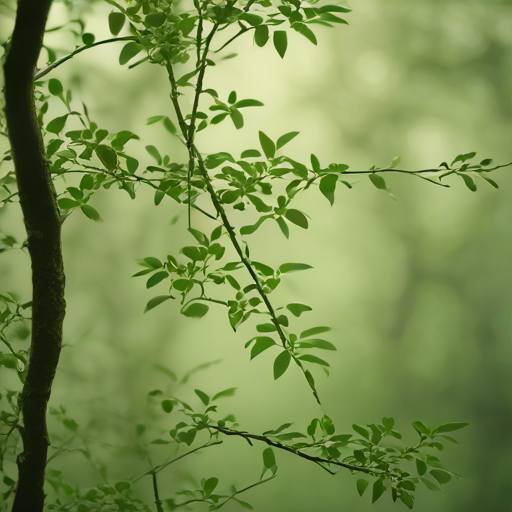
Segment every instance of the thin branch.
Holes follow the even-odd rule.
[[[158,488],[157,475],[156,473],[152,473],[153,490],[155,499],[156,509],[157,507],[157,512],[164,512],[162,505],[162,503],[159,496]]]
[[[57,60],[42,70],[35,74],[34,81],[36,81],[43,77],[62,64],[71,59],[76,55],[86,50],[97,46],[114,42],[125,41],[136,41],[139,39],[134,36],[126,36],[124,37],[116,38],[112,38],[93,43],[94,44],[81,46],[71,53]]]

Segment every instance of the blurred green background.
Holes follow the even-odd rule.
[[[351,424],[378,422],[382,416],[392,416],[411,443],[415,435],[410,423],[417,419],[432,425],[455,420],[471,423],[459,436],[461,447],[450,445],[442,456],[447,466],[464,477],[448,485],[446,495],[418,489],[415,509],[419,512],[509,512],[512,507],[512,386],[511,320],[512,304],[512,178],[510,168],[494,174],[501,188],[498,192],[479,179],[477,193],[470,192],[459,179],[449,191],[410,177],[387,177],[396,201],[364,179],[350,191],[340,185],[332,208],[316,189],[298,198],[297,205],[312,217],[309,230],[294,229],[288,242],[270,222],[249,238],[252,258],[275,266],[286,261],[308,262],[315,269],[288,277],[273,300],[279,303],[305,302],[314,310],[295,321],[296,330],[314,325],[330,325],[338,351],[330,355],[331,377],[315,374],[326,412],[333,418],[338,432],[351,432]],[[313,151],[324,165],[330,162],[346,163],[356,170],[385,165],[398,154],[405,169],[429,168],[470,150],[501,163],[511,161],[512,117],[512,4],[506,0],[353,0],[349,27],[317,28],[318,48],[294,32],[284,61],[269,44],[259,50],[248,35],[231,48],[239,57],[222,61],[207,73],[206,84],[225,98],[234,89],[241,98],[256,98],[266,103],[264,108],[245,110],[246,128],[237,132],[229,121],[199,134],[197,143],[203,152],[229,151],[234,154],[258,144],[258,129],[275,138],[291,130],[302,132],[287,148],[289,157],[306,162]],[[272,377],[272,356],[266,353],[251,363],[243,344],[255,334],[252,320],[233,333],[223,310],[212,309],[202,321],[180,317],[177,304],[169,302],[142,316],[147,299],[165,292],[163,284],[147,292],[143,280],[129,278],[138,270],[135,260],[148,256],[163,257],[194,241],[186,232],[186,211],[170,199],[155,207],[150,193],[141,189],[135,202],[123,191],[113,189],[97,194],[92,202],[106,222],[97,224],[76,213],[64,223],[64,251],[68,278],[65,344],[50,405],[66,405],[96,455],[107,467],[111,482],[145,471],[148,463],[136,456],[134,424],[147,423],[156,437],[165,437],[178,416],[156,415],[145,395],[156,387],[198,405],[194,387],[212,394],[228,387],[239,387],[236,396],[222,403],[220,413],[234,413],[245,431],[260,432],[292,420],[302,431],[312,418],[322,414],[294,368],[276,383]],[[148,117],[172,112],[164,69],[148,65],[129,70],[116,64],[121,46],[109,45],[85,52],[53,73],[73,91],[77,109],[85,102],[93,119],[111,132],[130,129],[143,139],[128,146],[144,165],[151,164],[143,145],[153,144],[176,161],[185,161],[184,150],[157,125],[145,126]],[[357,495],[354,477],[344,471],[331,477],[317,467],[279,452],[279,478],[241,497],[262,512],[405,510],[403,503],[392,504],[388,493],[375,505]],[[240,439],[227,439],[224,444],[170,467],[160,478],[162,499],[204,477],[219,476],[221,490],[248,485],[260,478],[262,446],[252,448]],[[29,301],[29,260],[20,251],[9,251],[0,258],[1,291],[16,291]],[[58,457],[51,465],[85,487],[102,480],[87,461],[76,453]],[[108,37],[108,4],[84,2],[86,29],[99,39]],[[158,362],[180,375],[200,363],[221,360],[179,388],[151,365]],[[11,207],[0,211],[1,232],[24,237],[18,210]],[[63,53],[73,48],[72,37],[49,35],[47,43]],[[162,460],[175,448],[163,445],[151,448],[155,464]],[[49,26],[55,26],[66,16],[62,5],[56,3]],[[149,480],[140,480],[135,490],[152,501]],[[196,215],[193,225],[209,233],[214,226]],[[14,388],[17,380],[3,371],[2,386]],[[51,423],[57,442],[67,435],[59,424]],[[2,21],[3,40],[10,24],[7,15]],[[250,223],[231,212],[236,226]],[[235,502],[225,510],[239,510]]]

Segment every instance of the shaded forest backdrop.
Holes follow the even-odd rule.
[[[507,168],[496,175],[499,192],[479,180],[476,195],[456,179],[451,191],[406,177],[387,177],[397,202],[365,180],[351,191],[340,188],[333,208],[317,193],[304,194],[300,199],[314,215],[308,231],[295,229],[287,243],[274,225],[264,225],[253,237],[252,250],[266,251],[268,264],[297,259],[313,265],[315,269],[283,284],[278,294],[312,305],[319,325],[332,325],[338,352],[331,356],[332,376],[317,379],[325,406],[340,431],[393,415],[401,429],[418,418],[434,425],[453,420],[471,423],[458,437],[462,443],[444,455],[447,465],[465,478],[449,486],[447,496],[419,489],[415,509],[419,512],[509,512],[512,505],[510,471],[512,408],[512,265],[512,178]],[[223,61],[209,71],[209,87],[264,101],[266,109],[252,111],[242,133],[226,122],[199,139],[204,150],[239,152],[261,129],[273,137],[297,128],[302,134],[290,144],[290,156],[306,160],[312,150],[324,161],[346,162],[357,170],[384,164],[399,154],[406,169],[426,168],[470,150],[501,163],[510,161],[512,132],[512,5],[507,0],[353,0],[349,28],[342,30],[317,29],[318,49],[297,33],[283,62],[270,46],[256,50],[249,37],[236,45],[237,59]],[[68,278],[65,345],[50,405],[64,405],[90,439],[91,450],[107,465],[113,480],[146,469],[135,453],[135,423],[148,421],[147,391],[170,388],[171,382],[151,365],[161,363],[181,375],[201,362],[223,360],[191,378],[178,392],[187,401],[196,387],[213,392],[236,385],[240,391],[223,406],[249,430],[265,430],[293,418],[305,425],[317,412],[317,405],[304,394],[299,374],[274,382],[265,355],[250,364],[243,345],[251,326],[233,334],[224,316],[216,316],[214,308],[201,322],[182,317],[172,301],[143,316],[143,307],[154,291],[141,292],[141,283],[129,277],[138,270],[135,260],[151,254],[171,254],[185,243],[185,209],[168,201],[155,208],[151,192],[143,191],[134,203],[124,191],[96,194],[93,204],[106,222],[98,225],[77,214],[64,222],[64,252]],[[52,74],[74,90],[75,99],[85,101],[93,118],[112,132],[128,128],[177,159],[185,158],[184,149],[145,119],[170,112],[165,72],[156,66],[141,66],[130,71],[117,65],[121,44],[88,50]],[[368,511],[371,505],[357,496],[352,476],[345,472],[331,478],[317,468],[279,453],[280,478],[247,496],[257,511]],[[259,477],[261,457],[242,440],[234,439],[174,468],[161,483],[163,499],[181,482],[215,472],[227,485]],[[23,291],[29,301],[29,258],[17,250],[0,257],[1,289]],[[77,453],[57,458],[53,466],[84,486],[96,484],[99,475]],[[86,28],[100,39],[109,37],[107,18],[110,6],[95,1],[86,12]],[[21,217],[12,207],[0,213],[0,230],[23,237]],[[6,6],[0,7],[0,36],[4,41],[11,27]],[[49,26],[58,25],[65,13],[62,5],[56,2]],[[375,512],[396,510],[388,497],[373,506]],[[50,45],[64,51],[74,44],[60,35]],[[17,378],[3,373],[1,387],[15,388]],[[59,423],[53,422],[54,439],[68,435]],[[139,144],[140,159],[147,159],[143,145]],[[160,419],[162,432],[170,428]]]

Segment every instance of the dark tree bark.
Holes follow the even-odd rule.
[[[17,179],[20,201],[25,223],[32,266],[33,299],[32,314],[32,336],[27,374],[21,395],[22,424],[20,431],[23,443],[23,450],[17,461],[19,473],[17,489],[13,508],[13,512],[42,512],[45,497],[43,489],[45,469],[49,440],[46,424],[46,410],[60,353],[62,337],[62,326],[65,313],[64,289],[65,279],[61,246],[61,223],[40,128],[37,121],[34,98],[33,79],[38,57],[42,46],[45,27],[51,0],[18,0],[18,4],[15,27],[4,67],[5,81],[6,119]]]

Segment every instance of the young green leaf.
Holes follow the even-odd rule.
[[[276,148],[279,149],[281,148],[289,142],[299,134],[301,132],[289,132],[279,137],[276,143]]]
[[[447,472],[442,470],[436,469],[434,469],[430,471],[430,473],[440,484],[444,484],[448,483],[451,479],[451,475]]]
[[[383,483],[382,479],[379,479],[374,482],[373,487],[372,499],[372,503],[375,503],[382,495],[385,491],[386,489]]]
[[[312,308],[306,305],[297,303],[291,303],[286,306],[286,307],[294,316],[299,317],[303,313],[308,311],[312,311]]]
[[[412,425],[419,433],[424,434],[430,434],[430,430],[428,426],[419,421],[416,421],[412,423]]]
[[[173,298],[169,295],[165,296],[159,296],[152,298],[154,299],[149,300],[144,311],[144,313],[148,312],[149,311],[167,300]]]
[[[210,402],[210,398],[207,394],[202,391],[198,389],[193,390],[196,394],[198,396],[205,406],[208,406]]]
[[[148,289],[155,286],[168,277],[169,275],[166,271],[162,271],[154,274],[149,278],[146,284],[146,288]]]
[[[122,49],[120,53],[119,60],[119,64],[122,65],[126,64],[128,62],[145,48],[141,45],[134,42],[130,42],[125,44]]]
[[[151,13],[147,15],[144,22],[147,27],[157,28],[163,25],[166,19],[166,14],[162,12],[158,12],[154,13]]]
[[[464,428],[470,424],[466,423],[448,423],[440,426],[436,428],[433,432],[433,434],[437,434],[455,431]]]
[[[287,35],[286,31],[275,31],[273,37],[274,46],[281,58],[284,58],[287,48]]]
[[[63,92],[63,87],[61,83],[58,79],[53,78],[49,80],[48,87],[50,94],[57,96],[61,95]]]
[[[366,490],[369,484],[369,482],[368,481],[363,479],[358,479],[356,484],[357,490],[359,495],[362,497]]]
[[[276,465],[276,461],[274,453],[272,449],[272,448],[269,447],[264,450],[263,455],[264,466],[268,469],[272,468]]]
[[[113,170],[117,167],[118,161],[117,154],[115,150],[108,146],[104,145],[99,145],[95,150],[96,154],[101,162],[105,167],[105,168],[109,170]]]
[[[460,175],[464,181],[466,186],[472,191],[475,192],[477,189],[477,187],[472,177],[467,174],[459,173],[459,177]]]
[[[286,273],[290,273],[299,271],[306,270],[313,268],[313,267],[307,264],[299,263],[285,263],[285,264],[280,265],[279,270],[282,274]]]
[[[276,221],[284,236],[288,239],[289,237],[289,228],[286,222],[283,218],[283,217],[280,216],[276,218]]]
[[[58,135],[65,125],[68,117],[68,113],[66,115],[59,117],[53,119],[47,126],[47,131]]]
[[[191,318],[202,318],[208,312],[209,308],[206,304],[196,302],[190,305],[181,313],[184,315]]]
[[[97,210],[93,207],[87,204],[84,204],[80,206],[81,211],[90,219],[96,222],[102,222],[100,215]]]
[[[259,131],[259,137],[260,143],[264,153],[268,159],[273,158],[275,154],[276,148],[274,143],[266,134],[261,131]]]
[[[318,364],[326,367],[330,367],[329,363],[328,363],[324,360],[313,355],[307,354],[300,356],[297,359],[309,362],[314,364]]]
[[[218,393],[213,396],[212,401],[212,402],[218,400],[219,398],[235,396],[234,395],[236,391],[238,389],[234,387],[235,388],[229,388]]]
[[[327,350],[335,351],[337,350],[335,346],[331,343],[325,340],[319,339],[308,339],[303,342],[300,342],[300,347],[303,348],[317,348]]]
[[[427,470],[427,466],[425,462],[419,459],[416,459],[416,467],[418,475],[422,476],[423,475],[425,474]]]
[[[284,374],[288,367],[291,360],[291,355],[287,350],[283,350],[277,357],[274,362],[274,379],[276,380]]]
[[[317,40],[315,35],[310,28],[308,28],[305,24],[301,23],[294,23],[292,26],[296,31],[300,33],[315,45],[317,45]]]
[[[330,174],[323,177],[320,182],[319,188],[322,193],[328,200],[332,206],[334,204],[335,196],[335,190],[338,178],[338,176],[334,174]]]
[[[111,12],[108,18],[109,28],[112,35],[117,36],[120,32],[125,22],[125,15],[120,12]]]
[[[386,184],[384,178],[381,176],[377,174],[370,174],[369,177],[370,180],[377,189],[382,190],[387,190]]]
[[[203,490],[206,497],[210,496],[218,485],[218,479],[216,478],[208,478],[210,479],[206,480],[203,486]]]
[[[300,211],[295,209],[288,209],[286,212],[286,218],[291,222],[304,229],[308,229],[308,220],[306,216]]]
[[[158,150],[155,146],[151,145],[147,145],[146,148],[147,152],[157,161],[158,165],[161,165],[162,163],[162,158]]]
[[[260,25],[256,27],[255,31],[254,40],[257,46],[262,47],[266,44],[269,38],[269,29],[267,25]]]
[[[162,409],[168,414],[172,412],[174,406],[172,401],[167,399],[168,400],[163,400],[161,403]]]
[[[251,355],[250,359],[253,359],[267,349],[276,344],[272,338],[266,336],[262,337],[257,337],[254,345],[251,350]]]

